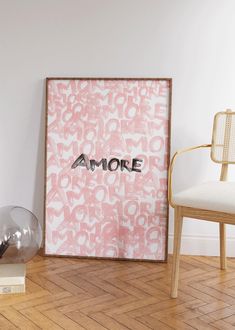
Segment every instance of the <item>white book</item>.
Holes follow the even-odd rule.
[[[0,294],[7,294],[20,293],[24,293],[25,291],[25,284],[21,284],[23,285],[10,285],[0,286]]]
[[[26,265],[24,264],[0,264],[0,294],[3,293],[11,293],[24,292],[25,290],[25,283]]]

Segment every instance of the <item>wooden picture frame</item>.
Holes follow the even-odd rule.
[[[48,256],[63,256],[158,261],[167,261],[167,241],[168,227],[167,174],[170,152],[170,128],[172,80],[168,78],[46,78],[46,124],[45,163],[44,254]]]

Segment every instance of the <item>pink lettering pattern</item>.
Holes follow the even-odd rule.
[[[167,173],[169,146],[169,116],[170,80],[150,80],[74,79],[47,79],[48,95],[47,156],[45,226],[46,224],[45,251],[47,255],[87,256],[155,260],[165,260],[167,225]],[[142,159],[141,172],[130,172],[126,170],[104,171],[101,167],[97,167],[94,172],[79,166],[74,169],[70,167],[82,152],[90,158],[98,161],[106,157],[108,161],[112,158],[125,159],[131,162],[133,158]]]

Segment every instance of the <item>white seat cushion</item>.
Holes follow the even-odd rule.
[[[235,214],[235,182],[227,182],[217,181],[215,182],[208,182],[197,185],[190,188],[174,195],[173,198],[173,202],[177,205],[196,208],[214,211],[218,211],[222,212]]]

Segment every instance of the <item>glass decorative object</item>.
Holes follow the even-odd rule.
[[[38,220],[34,214],[28,210],[22,207],[16,206],[6,206],[0,208],[0,264],[25,263],[31,259],[37,252],[41,245],[42,239],[42,232],[40,224]]]

